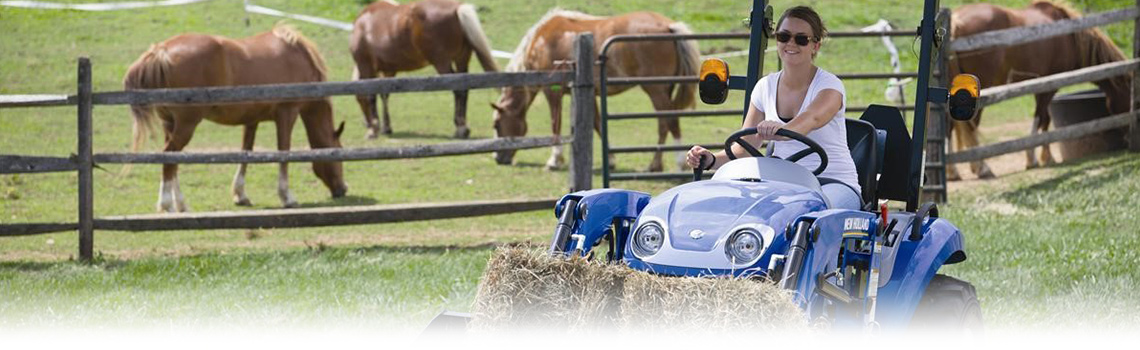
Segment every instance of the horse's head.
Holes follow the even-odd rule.
[[[1127,56],[1123,52],[1105,33],[1097,28],[1093,28],[1075,34],[1082,59],[1080,66],[1085,67],[1126,60]],[[1131,74],[1123,74],[1099,81],[1093,82],[1105,93],[1108,112],[1112,115],[1128,112],[1130,108],[1132,95],[1131,89],[1132,85]]]
[[[527,132],[526,112],[535,95],[530,93],[523,87],[505,87],[498,102],[492,103],[494,127],[496,137],[518,137],[525,136]],[[502,166],[511,164],[516,151],[512,150],[495,151],[495,161]]]
[[[313,103],[302,112],[311,149],[328,148],[342,148],[340,137],[344,130],[345,122],[341,123],[337,129],[332,128],[333,123],[331,106],[326,101],[322,103]],[[344,179],[342,163],[336,160],[335,162],[313,162],[312,167],[315,174],[330,191],[333,198],[339,198],[346,195],[347,189]]]

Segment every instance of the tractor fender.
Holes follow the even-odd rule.
[[[899,236],[898,248],[889,279],[879,290],[879,319],[881,324],[907,325],[923,296],[925,290],[932,279],[943,265],[961,262],[966,259],[964,238],[959,229],[948,221],[940,218],[928,217],[921,226],[922,232],[917,241],[910,238],[911,225],[904,225]]]
[[[799,275],[795,296],[796,303],[804,309],[809,317],[813,319],[821,315],[826,304],[825,297],[818,292],[817,277],[836,270],[839,253],[844,234],[850,232],[875,232],[878,221],[874,213],[851,210],[836,210],[832,209],[803,216],[798,220],[813,220],[809,237],[810,246],[804,259],[803,267]]]
[[[584,236],[582,255],[586,255],[607,233],[616,218],[636,218],[649,202],[651,195],[641,192],[616,189],[597,189],[571,193],[564,196],[555,204],[554,213],[556,219],[564,209],[566,203],[573,199],[577,204],[574,209],[575,224],[571,233]],[[576,248],[578,242],[570,238],[566,243],[564,251],[569,252]]]

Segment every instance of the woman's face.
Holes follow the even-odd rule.
[[[786,17],[777,30],[777,34],[788,33],[792,37],[786,42],[781,42],[777,39],[777,46],[778,56],[785,65],[798,65],[812,62],[814,54],[819,51],[821,44],[814,39],[816,36],[808,22],[794,17]],[[796,36],[805,36],[809,39],[807,45],[802,46],[797,43]]]

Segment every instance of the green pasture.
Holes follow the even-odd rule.
[[[548,210],[490,217],[381,225],[299,229],[150,232],[138,233],[98,231],[95,237],[96,263],[88,265],[73,262],[78,243],[74,233],[0,239],[0,328],[56,326],[93,327],[180,325],[210,327],[222,325],[320,327],[346,325],[416,330],[442,308],[466,310],[492,245],[519,242],[543,245],[555,220]],[[1140,297],[1131,287],[1140,279],[1131,267],[1139,262],[1136,207],[1140,156],[1117,154],[1014,175],[953,190],[943,213],[967,233],[970,260],[945,271],[977,285],[987,321],[999,328],[1022,324],[1061,325],[1121,318],[1136,320]],[[151,44],[187,31],[241,37],[264,31],[282,19],[243,12],[241,0],[220,0],[182,6],[110,12],[89,12],[0,8],[0,94],[74,94],[76,56],[91,57],[95,91],[118,91],[126,68]],[[344,163],[349,196],[334,201],[304,163],[291,166],[291,187],[303,207],[523,198],[554,198],[567,191],[567,170],[545,171],[549,149],[520,151],[513,166],[495,166],[490,155]],[[602,15],[649,9],[687,23],[696,32],[739,31],[752,1],[580,0],[473,0],[494,49],[511,52],[528,27],[554,6]],[[366,141],[360,110],[352,96],[333,97],[336,119],[348,123],[342,141],[346,147],[401,146],[452,141],[452,93],[395,94],[390,98],[394,135]],[[0,223],[75,221],[75,174],[0,175]],[[75,108],[0,109],[0,154],[66,156],[75,151]],[[124,174],[120,165],[109,164],[95,174],[96,217],[154,212],[160,167],[140,164]],[[774,1],[777,10],[799,3],[815,5],[832,31],[855,31],[884,17],[903,30],[917,27],[921,0],[832,1]],[[229,191],[234,165],[182,165],[179,180],[193,212],[244,210],[231,204]],[[889,72],[889,56],[877,38],[829,40],[817,63],[832,72]],[[287,19],[317,44],[328,62],[331,80],[348,81],[352,71],[347,32]],[[97,106],[94,111],[96,153],[129,152],[131,121],[126,106]],[[252,3],[280,10],[350,22],[365,1],[259,0]],[[986,134],[983,142],[1027,134],[1033,99],[1024,97],[987,109],[984,125],[1027,125]],[[682,120],[686,143],[718,143],[740,124],[736,116]],[[280,207],[276,192],[277,165],[252,165],[245,188],[257,209]],[[203,122],[187,150],[202,152],[240,149],[240,130]],[[490,106],[499,92],[476,89],[469,97],[468,120],[474,139],[493,137]],[[644,120],[611,123],[614,145],[642,145],[656,142],[656,122]],[[884,103],[884,81],[847,81],[848,104]],[[609,100],[612,112],[650,111],[646,95],[632,90]],[[530,137],[550,134],[549,110],[541,97],[529,111]],[[1098,12],[1133,5],[1132,0],[1071,1],[1081,11]],[[910,38],[895,38],[905,70],[916,70],[917,44]],[[650,154],[620,155],[617,171],[642,171],[649,162]],[[1107,32],[1127,52],[1131,51],[1132,25],[1110,25]],[[745,49],[746,41],[701,41],[703,53]],[[619,182],[614,185],[656,193],[676,184],[669,182]],[[275,141],[272,123],[258,132],[257,150],[274,150]],[[308,148],[300,125],[294,132],[294,148]],[[738,108],[739,92],[724,106],[699,106],[703,109]],[[400,76],[434,76],[430,67]],[[162,141],[152,138],[144,149],[158,151]],[[743,75],[744,58],[729,61]],[[1024,1],[1001,0],[994,2],[1021,7]],[[766,72],[776,68],[774,57],[767,58]],[[949,8],[971,1],[942,1]],[[1089,319],[1071,318],[1078,311]]]

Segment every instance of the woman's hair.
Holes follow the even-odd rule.
[[[813,39],[818,42],[822,41],[823,38],[827,36],[828,32],[817,12],[810,7],[806,6],[795,6],[784,11],[777,23],[776,27],[778,28],[786,18],[790,17],[802,20],[808,23],[812,29],[813,33]]]

